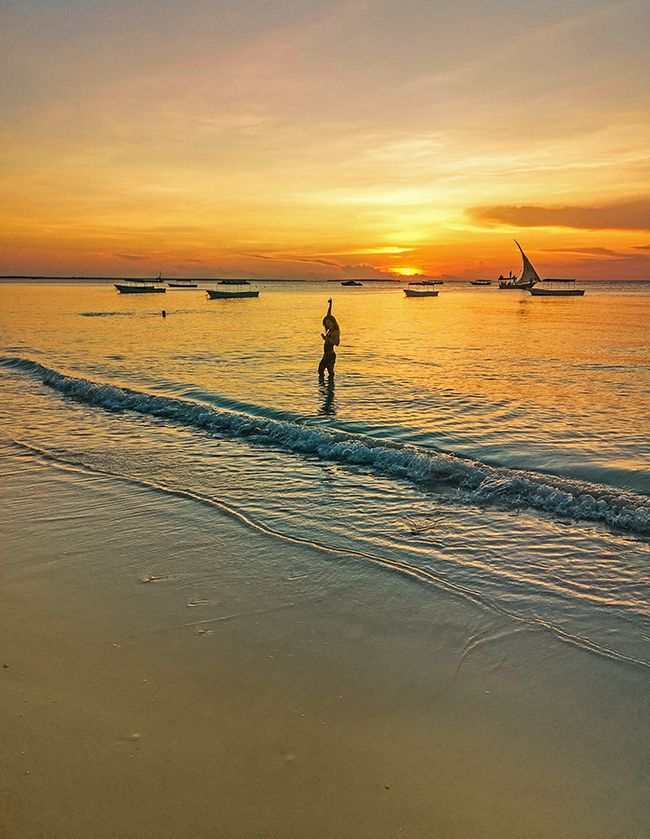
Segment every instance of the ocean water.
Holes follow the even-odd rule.
[[[103,476],[118,496],[125,482],[197,504],[229,511],[255,533],[354,557],[383,588],[391,579],[408,577],[432,597],[442,590],[519,629],[546,634],[574,648],[645,672],[650,666],[650,283],[591,283],[582,299],[540,299],[521,292],[446,283],[436,299],[406,299],[399,287],[369,282],[358,288],[343,288],[337,283],[260,283],[258,300],[208,300],[203,290],[169,290],[163,295],[120,295],[110,283],[0,284],[0,419],[4,452],[58,467]],[[319,383],[316,370],[322,350],[321,323],[330,296],[342,335],[334,379]]]

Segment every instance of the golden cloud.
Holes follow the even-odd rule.
[[[573,206],[547,207],[535,205],[505,205],[473,207],[465,211],[473,220],[493,225],[507,225],[513,227],[559,227],[592,230],[650,230],[650,197],[595,207]]]

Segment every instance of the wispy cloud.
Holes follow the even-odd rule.
[[[624,254],[609,248],[599,247],[586,247],[577,246],[573,247],[540,248],[540,251],[546,253],[552,253],[565,254],[563,253],[594,256],[619,257],[625,256]]]
[[[268,255],[256,253],[246,253],[241,255],[250,258],[266,260],[285,263],[288,262],[294,262],[320,265],[324,265],[330,267],[340,268],[338,263],[320,258],[314,257],[315,258],[300,257],[288,255]]]

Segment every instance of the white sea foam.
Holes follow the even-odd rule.
[[[394,478],[407,480],[421,487],[442,484],[455,490],[472,504],[500,504],[515,509],[529,508],[553,515],[606,524],[638,534],[650,534],[650,500],[646,497],[607,486],[530,472],[492,467],[478,461],[443,452],[390,442],[331,428],[307,426],[302,423],[218,408],[195,401],[156,395],[67,375],[28,359],[17,357],[4,357],[1,362],[4,366],[41,379],[46,385],[71,398],[111,411],[130,411],[198,429],[207,433],[243,438],[255,444],[271,446],[287,451],[363,468]]]

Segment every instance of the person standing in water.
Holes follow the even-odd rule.
[[[339,326],[335,318],[332,314],[332,299],[328,299],[328,311],[322,322],[326,332],[320,335],[324,340],[324,352],[318,368],[318,372],[320,379],[324,378],[325,369],[328,371],[329,376],[334,376],[334,367],[336,359],[336,354],[333,347],[340,345],[340,333]]]

